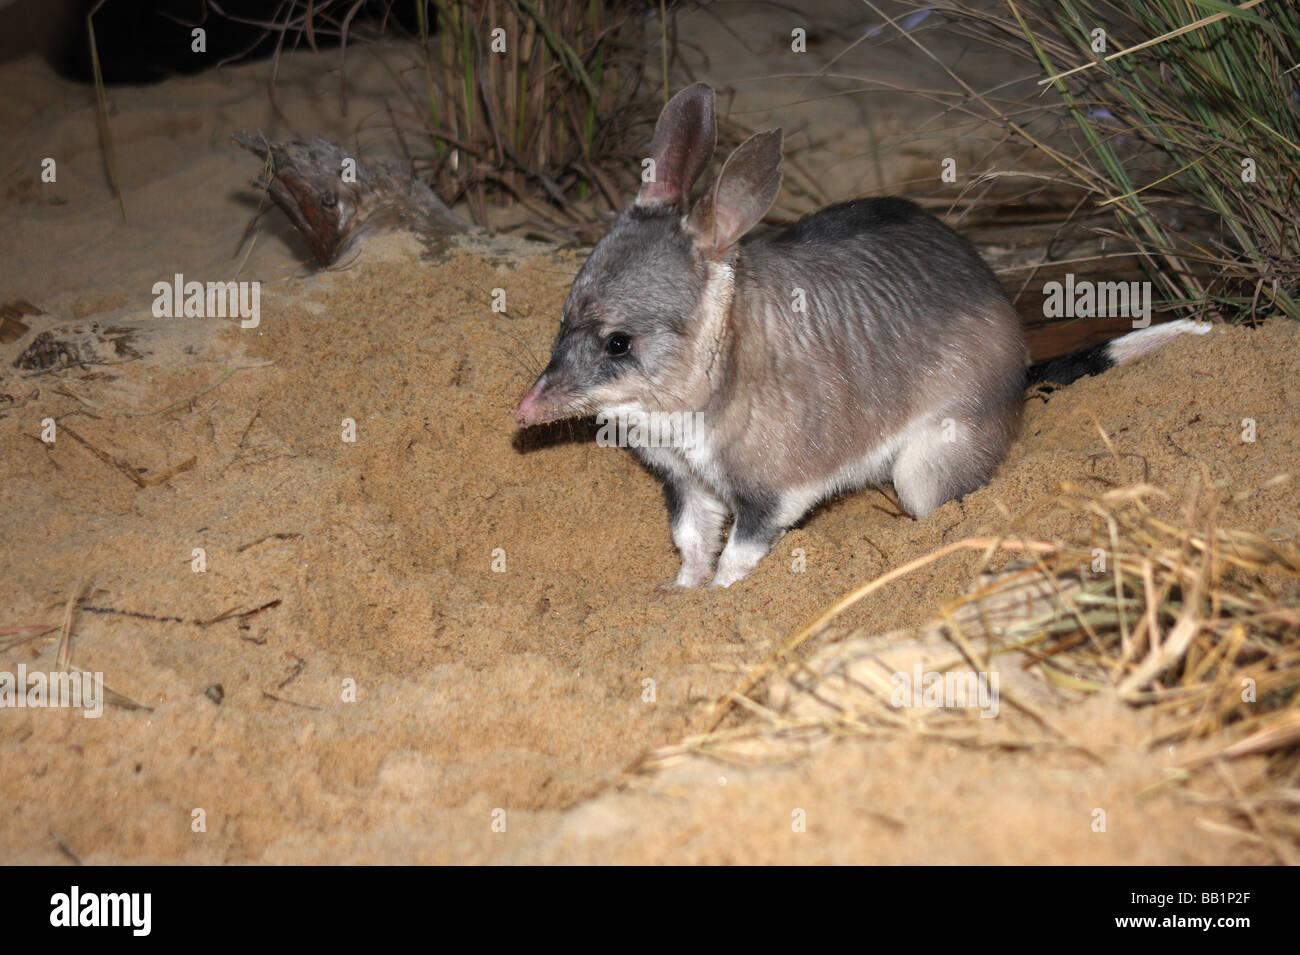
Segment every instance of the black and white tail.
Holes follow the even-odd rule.
[[[1027,369],[1027,385],[1048,382],[1064,385],[1086,376],[1095,375],[1161,348],[1175,337],[1184,334],[1205,334],[1213,328],[1210,323],[1183,319],[1138,330],[1098,345],[1084,348],[1055,359],[1034,364]]]

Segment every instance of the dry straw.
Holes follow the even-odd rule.
[[[768,708],[763,691],[771,677],[813,688],[825,675],[809,671],[806,647],[838,636],[829,628],[848,608],[905,576],[961,553],[980,552],[979,585],[938,611],[939,629],[957,652],[956,662],[987,671],[994,656],[1037,676],[1062,707],[1091,694],[1111,694],[1125,705],[1147,709],[1156,728],[1151,747],[1179,744],[1183,769],[1172,782],[1201,783],[1210,772],[1224,795],[1204,798],[1224,805],[1247,824],[1238,834],[1267,848],[1280,861],[1296,861],[1300,835],[1293,811],[1300,800],[1300,552],[1295,543],[1221,525],[1219,491],[1199,481],[1180,504],[1155,486],[1140,484],[1093,493],[1064,484],[1057,504],[1090,520],[1092,532],[1068,543],[985,537],[956,542],[916,559],[852,590],[787,640],[719,702],[706,730],[657,758],[691,752],[719,753],[743,739],[825,733],[871,736],[919,729],[883,703],[868,712],[794,719]],[[975,728],[927,724],[924,735],[956,743],[1007,748],[1063,747],[1097,759],[1082,741],[1070,738],[1055,727],[1048,708],[1003,693],[1003,698],[1046,733],[1014,739],[978,719]],[[1017,599],[1030,577],[1049,598],[1024,614],[987,619],[987,608]],[[1248,757],[1258,759],[1248,784],[1240,785],[1232,767]],[[738,707],[753,718],[725,720]],[[1290,479],[1280,475],[1264,487],[1274,488]],[[1104,555],[1104,570],[1096,571],[1098,555]],[[984,626],[959,625],[974,618]]]

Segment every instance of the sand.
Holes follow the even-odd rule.
[[[33,97],[0,115],[0,131],[28,164],[54,137],[71,156],[55,192],[33,182],[4,197],[0,300],[27,299],[44,310],[21,341],[1,346],[0,465],[6,504],[0,520],[0,630],[48,623],[51,632],[0,653],[0,669],[53,669],[64,605],[84,585],[83,606],[73,614],[71,660],[135,703],[90,720],[73,710],[0,711],[5,804],[0,860],[15,862],[480,862],[1237,863],[1267,859],[1260,848],[1216,829],[1227,817],[1158,782],[1180,754],[1151,748],[1152,718],[1105,698],[1059,705],[1059,720],[1104,756],[1101,766],[1066,752],[1011,753],[893,737],[828,744],[776,765],[722,765],[700,756],[637,772],[644,755],[700,729],[714,702],[779,641],[852,586],[954,539],[1008,528],[1046,538],[1083,533],[1080,519],[1051,505],[1059,482],[1150,480],[1179,493],[1195,479],[1222,483],[1225,522],[1294,540],[1299,492],[1284,481],[1237,501],[1228,497],[1294,469],[1299,439],[1292,403],[1300,330],[1278,322],[1257,330],[1224,328],[1029,403],[1024,437],[989,486],[919,522],[899,514],[887,495],[871,490],[818,509],[748,579],[727,591],[662,592],[677,567],[658,485],[625,451],[598,448],[576,428],[522,437],[511,424],[512,405],[541,365],[580,254],[510,239],[466,240],[432,261],[411,236],[376,238],[343,270],[309,275],[298,242],[269,214],[240,275],[262,280],[262,324],[150,317],[150,285],[179,271],[201,280],[235,278],[239,239],[258,200],[243,185],[257,170],[225,134],[272,120],[235,104],[260,74],[236,71],[116,94],[130,219],[123,225],[96,166],[86,98],[30,60],[3,69]],[[836,639],[920,624],[970,584],[975,561],[956,558],[899,582],[845,615]],[[35,376],[10,366],[36,332],[79,322],[137,330],[138,359]],[[311,72],[290,73],[283,108],[315,131],[346,138],[338,117],[314,116]],[[51,446],[39,440],[46,417],[65,430]],[[1106,452],[1099,425],[1126,456],[1118,467]],[[1257,421],[1257,441],[1241,441],[1242,418]],[[506,289],[507,312],[491,310],[494,288]],[[1092,831],[1096,808],[1108,810],[1107,831]],[[361,93],[347,124],[365,126]],[[792,572],[794,549],[807,553],[806,571]]]

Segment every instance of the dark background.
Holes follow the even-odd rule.
[[[170,76],[197,73],[230,59],[251,60],[272,55],[279,34],[239,20],[266,22],[285,15],[284,5],[276,0],[223,0],[218,4],[224,16],[203,0],[107,0],[95,15],[94,23],[104,81],[109,84],[134,84],[160,82]],[[0,0],[0,63],[34,53],[44,57],[62,76],[89,84],[93,78],[85,17],[95,6],[93,0]],[[414,2],[392,4],[389,0],[368,0],[352,21],[351,30],[359,33],[388,15],[388,25],[415,32]],[[193,54],[191,30],[198,25],[207,31],[206,55]],[[321,30],[316,37],[317,47],[337,47],[339,40]],[[285,40],[285,48],[306,44],[306,40],[292,35]],[[349,4],[336,4],[336,16],[345,13]]]

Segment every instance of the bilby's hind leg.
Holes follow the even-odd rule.
[[[698,587],[705,583],[713,573],[714,559],[717,553],[722,530],[729,513],[725,504],[714,494],[698,482],[688,478],[673,475],[666,478],[664,487],[671,520],[673,540],[682,557],[682,564],[674,583],[678,587]]]
[[[893,465],[893,481],[900,503],[915,518],[923,518],[950,500],[958,499],[986,484],[1003,458],[1014,436],[1018,419],[1012,414],[986,416],[974,421],[968,416],[937,416],[920,423],[911,430]]]

